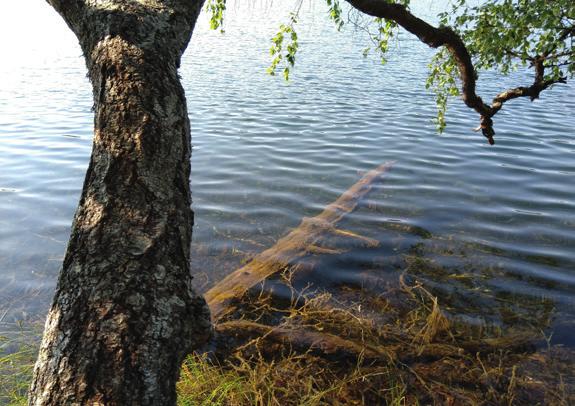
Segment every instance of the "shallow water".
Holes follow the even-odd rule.
[[[557,341],[574,344],[566,326],[572,325],[575,294],[575,114],[574,84],[555,87],[534,103],[524,100],[510,102],[495,119],[497,146],[491,147],[473,129],[478,117],[457,100],[451,105],[446,132],[438,136],[431,121],[436,111],[433,96],[425,91],[426,66],[432,52],[405,34],[383,68],[376,57],[362,58],[366,37],[350,27],[337,34],[321,6],[304,6],[299,32],[301,47],[290,83],[267,75],[269,39],[286,19],[289,7],[242,3],[229,9],[224,35],[208,30],[205,18],[199,23],[182,65],[181,74],[188,97],[193,142],[192,175],[193,206],[196,214],[192,266],[198,288],[205,289],[251,256],[270,246],[304,217],[316,215],[370,169],[388,160],[398,161],[383,183],[347,222],[344,227],[382,241],[378,249],[355,249],[345,256],[326,261],[321,270],[322,282],[353,283],[360,267],[398,272],[408,266],[404,259],[417,253],[450,275],[461,275],[474,281],[466,287],[433,272],[420,276],[438,289],[473,296],[476,291],[490,292],[495,301],[519,300],[550,303],[557,310]],[[56,15],[42,2],[27,2],[41,10],[43,33],[40,39],[19,39],[19,45],[2,43],[0,75],[0,316],[6,322],[39,318],[46,312],[53,291],[90,154],[92,125],[91,91],[77,42]],[[531,82],[529,76],[520,72],[507,79],[485,73],[480,79],[480,93],[488,98],[506,86]],[[33,21],[21,21],[10,29],[32,29]]]

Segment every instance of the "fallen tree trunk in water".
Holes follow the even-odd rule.
[[[333,254],[341,252],[335,249],[318,245],[325,236],[329,234],[358,240],[367,246],[377,246],[379,241],[336,228],[339,222],[356,209],[361,199],[370,192],[375,182],[392,166],[394,162],[389,162],[383,164],[367,173],[356,183],[345,192],[334,202],[330,204],[318,215],[312,218],[304,218],[298,227],[282,238],[272,247],[259,254],[247,264],[230,274],[207,292],[205,298],[211,310],[212,320],[216,322],[235,309],[233,301],[241,298],[250,289],[272,276],[282,271],[288,266],[306,255],[318,253]]]
[[[326,237],[337,235],[358,240],[364,245],[373,246],[379,244],[376,240],[338,229],[337,224],[353,211],[392,164],[387,163],[369,172],[334,202],[326,207],[317,217],[303,219],[300,224],[272,247],[258,255],[248,264],[238,269],[208,291],[205,297],[212,314],[216,334],[209,350],[219,362],[235,355],[247,360],[254,356],[270,359],[281,359],[293,354],[317,357],[343,365],[395,368],[412,376],[427,388],[425,382],[416,371],[417,367],[431,375],[446,360],[466,366],[471,358],[481,364],[481,358],[505,352],[528,353],[534,350],[534,335],[527,332],[517,332],[501,337],[462,335],[471,331],[464,328],[451,330],[450,324],[440,310],[436,298],[419,284],[408,286],[401,275],[397,289],[404,293],[403,300],[416,299],[421,295],[414,295],[412,291],[417,288],[422,289],[425,297],[434,303],[431,307],[422,302],[411,303],[409,314],[418,314],[417,318],[401,316],[402,312],[397,308],[391,310],[395,315],[391,322],[382,325],[368,313],[335,307],[332,301],[320,301],[309,305],[316,297],[304,297],[305,305],[293,302],[286,308],[267,307],[265,301],[260,302],[247,292],[285,269],[295,273],[301,272],[302,259],[309,254],[332,254],[340,252],[330,243],[325,245]],[[242,300],[245,304],[256,305],[257,310],[247,312],[247,319],[237,312]],[[285,313],[277,319],[265,313],[271,310]]]

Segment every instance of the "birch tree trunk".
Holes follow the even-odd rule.
[[[176,401],[175,387],[183,357],[208,339],[211,331],[209,311],[204,300],[192,290],[189,268],[193,217],[189,184],[191,142],[185,95],[177,74],[180,58],[188,43],[203,0],[48,0],[77,35],[85,57],[94,96],[95,124],[93,151],[53,303],[49,312],[29,399],[29,405],[174,405]]]

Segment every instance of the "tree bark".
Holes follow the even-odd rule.
[[[29,405],[175,405],[176,399],[175,387],[183,357],[209,339],[211,328],[209,311],[204,300],[192,290],[189,266],[193,217],[189,184],[191,142],[185,95],[177,74],[180,58],[187,45],[203,0],[142,0],[49,0],[50,4],[60,13],[79,39],[86,61],[94,95],[95,124],[93,150],[53,303],[49,312],[29,398]]]

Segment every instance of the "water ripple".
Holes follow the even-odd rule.
[[[305,217],[316,215],[367,171],[387,160],[399,162],[345,226],[381,240],[381,249],[353,251],[330,264],[330,280],[341,283],[356,281],[356,269],[368,266],[375,257],[404,256],[423,243],[438,262],[453,269],[470,260],[479,278],[492,267],[505,270],[489,281],[493,289],[536,296],[544,295],[565,304],[573,302],[575,282],[575,189],[571,186],[575,170],[575,108],[573,83],[552,90],[534,104],[524,100],[510,102],[496,118],[497,146],[490,147],[472,130],[479,119],[458,100],[449,107],[447,132],[438,136],[432,121],[436,113],[433,96],[425,91],[426,65],[432,52],[408,36],[384,68],[376,58],[361,57],[365,39],[356,31],[333,32],[330,21],[304,10],[301,37],[301,53],[289,83],[266,75],[269,41],[284,16],[239,8],[228,16],[225,36],[208,30],[205,17],[199,24],[180,70],[188,98],[193,141],[192,172],[193,207],[196,213],[193,268],[196,274],[206,273],[209,280],[220,278],[243,258],[265,249]],[[18,66],[0,67],[0,298],[13,298],[32,287],[49,293],[53,289],[90,153],[93,120],[91,91],[77,45],[71,39],[62,50]],[[480,76],[481,92],[487,97],[501,90],[501,79],[491,73]],[[505,85],[530,79],[522,72],[503,80]],[[216,257],[229,260],[226,270],[210,262]],[[459,257],[444,254],[463,251]]]

